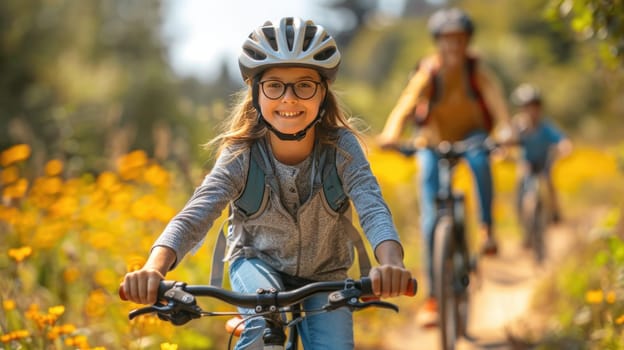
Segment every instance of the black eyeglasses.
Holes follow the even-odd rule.
[[[280,98],[285,94],[288,87],[290,86],[296,97],[303,100],[308,100],[315,96],[316,93],[321,82],[310,80],[302,80],[292,83],[287,83],[277,80],[266,80],[259,83],[263,93],[266,97],[272,100],[276,100]]]

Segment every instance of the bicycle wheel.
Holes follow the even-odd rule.
[[[531,178],[529,181],[522,198],[522,223],[526,241],[527,239],[528,246],[532,251],[536,262],[540,263],[543,261],[545,253],[543,237],[546,223],[543,202],[540,197],[539,187],[537,179]]]
[[[545,260],[545,234],[547,225],[548,215],[547,207],[544,201],[538,184],[536,189],[535,200],[535,211],[533,217],[532,228],[533,240],[533,248],[536,261],[540,264]]]
[[[459,334],[458,326],[457,301],[456,294],[454,288],[456,278],[455,273],[453,227],[453,219],[449,216],[443,216],[437,223],[434,233],[434,284],[436,296],[438,301],[439,315],[439,324],[441,339],[441,349],[446,350],[453,350]]]
[[[535,217],[537,209],[537,196],[536,189],[533,183],[532,179],[527,179],[525,183],[525,187],[522,194],[520,205],[521,223],[524,234],[525,243],[527,248],[533,249],[534,243],[534,229]]]

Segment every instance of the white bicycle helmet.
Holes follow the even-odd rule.
[[[263,25],[255,29],[248,37],[242,45],[242,50],[239,56],[239,67],[244,80],[253,79],[256,75],[269,68],[277,66],[304,66],[316,69],[326,79],[331,81],[335,79],[340,62],[341,56],[334,39],[322,26],[294,17],[286,17],[277,22],[268,21]]]
[[[511,95],[511,100],[514,105],[519,106],[525,106],[534,103],[541,104],[542,100],[541,91],[536,87],[532,85],[527,83],[523,83],[514,90]]]
[[[428,28],[430,32],[434,37],[438,37],[439,35],[447,33],[464,32],[468,34],[468,36],[472,36],[475,28],[472,19],[462,10],[458,8],[451,8],[449,9],[445,9],[439,10],[432,15],[428,22]]]

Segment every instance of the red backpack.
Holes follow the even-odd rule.
[[[476,68],[478,60],[476,57],[469,56],[465,62],[465,71],[468,78],[468,92],[478,103],[483,115],[486,129],[489,133],[493,126],[493,119],[481,92],[476,77]],[[428,102],[417,105],[415,112],[416,121],[418,125],[425,125],[428,120],[432,106],[439,101],[442,81],[439,72],[439,68],[437,65],[432,69],[430,69],[430,74],[429,78],[431,87],[429,95]],[[414,71],[417,71],[420,67],[420,63],[419,61]]]

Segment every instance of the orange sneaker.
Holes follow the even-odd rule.
[[[481,254],[487,256],[496,256],[498,253],[498,245],[496,241],[493,237],[487,237],[482,246],[481,250]]]
[[[418,313],[417,318],[417,322],[421,328],[430,328],[438,326],[438,321],[439,317],[438,312],[438,307],[436,299],[430,296],[425,302],[421,309]]]

